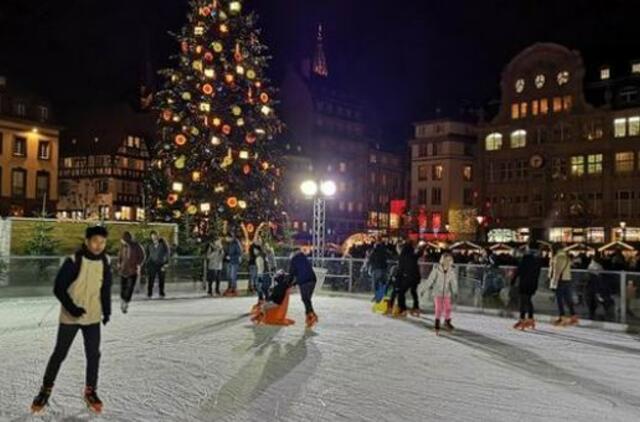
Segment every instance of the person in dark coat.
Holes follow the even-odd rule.
[[[419,305],[417,291],[417,287],[420,281],[420,272],[418,262],[420,255],[415,252],[412,244],[408,242],[403,245],[400,254],[398,268],[397,293],[398,307],[398,311],[394,316],[402,317],[406,316],[407,312],[406,299],[406,291],[411,290],[414,302],[412,311],[412,315],[419,314]]]
[[[302,301],[305,307],[306,319],[306,325],[310,328],[318,322],[318,318],[313,308],[312,302],[312,298],[316,283],[316,276],[312,266],[307,256],[300,250],[299,250],[293,254],[290,261],[289,276],[291,279],[296,281],[292,284],[297,284],[299,288]]]
[[[524,330],[528,328],[535,329],[534,310],[532,299],[538,288],[538,283],[542,265],[541,259],[538,255],[535,242],[530,242],[524,255],[517,268],[512,282],[512,286],[518,283],[518,290],[520,306],[520,318],[513,328]]]

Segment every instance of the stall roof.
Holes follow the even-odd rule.
[[[600,253],[601,252],[612,249],[619,248],[628,250],[632,251],[636,249],[635,248],[627,243],[619,241],[615,241],[607,244],[597,249]]]
[[[470,249],[481,250],[485,249],[481,246],[469,241],[461,241],[455,243],[451,245],[450,249],[452,250],[457,249]]]

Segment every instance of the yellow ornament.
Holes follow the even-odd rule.
[[[192,62],[192,67],[194,70],[202,72],[203,70],[203,62],[200,60],[196,60]]]
[[[192,215],[196,214],[198,212],[198,208],[194,205],[190,205],[187,209],[187,212]]]
[[[236,116],[240,116],[242,114],[242,110],[240,106],[233,106],[232,109],[232,113]]]
[[[246,73],[247,78],[251,80],[255,79],[256,75],[255,71],[253,69],[249,69]]]
[[[194,171],[192,174],[192,180],[195,182],[199,182],[201,179],[201,173],[198,171]]]
[[[221,144],[221,141],[219,137],[215,136],[214,135],[211,139],[211,141],[212,145],[217,146]]]
[[[182,95],[182,99],[186,101],[190,101],[191,100],[191,96],[190,92],[183,92]]]
[[[237,66],[236,67],[236,73],[240,75],[243,75],[245,72],[244,67],[239,65]]]
[[[174,165],[177,169],[182,169],[185,167],[186,161],[186,157],[183,155],[181,155],[175,160]]]
[[[242,209],[246,209],[247,205],[247,203],[245,201],[241,200],[242,201],[238,201],[238,206]]]
[[[223,51],[223,47],[222,43],[215,41],[212,45],[213,50],[218,53],[222,52]]]
[[[236,123],[238,127],[240,127],[244,126],[245,122],[243,118],[238,118],[240,119],[237,119]]]
[[[215,77],[215,72],[213,68],[206,68],[205,67],[204,74],[207,78],[214,79]]]

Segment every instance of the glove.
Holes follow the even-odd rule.
[[[104,326],[106,326],[110,320],[110,316],[108,315],[104,315],[103,318],[102,322]]]
[[[69,314],[76,318],[79,318],[86,313],[86,310],[84,308],[75,306],[74,308],[68,310]]]

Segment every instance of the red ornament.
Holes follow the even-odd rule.
[[[171,205],[178,201],[178,195],[174,193],[172,193],[168,195],[167,199],[167,203]]]
[[[200,11],[199,11],[202,16],[209,16],[211,13],[211,9],[208,7],[204,7],[200,8]]]
[[[172,116],[172,111],[170,110],[164,110],[162,113],[162,118],[166,121],[167,121],[171,120]]]
[[[246,228],[249,233],[253,233],[255,229],[255,227],[252,223],[248,223],[246,226]]]
[[[243,172],[246,176],[247,175],[250,173],[251,169],[250,165],[249,164],[245,164],[243,167]]]
[[[186,144],[187,140],[185,136],[182,134],[178,134],[175,138],[175,142],[178,146],[182,146]]]
[[[213,87],[212,85],[207,83],[202,86],[202,90],[204,94],[209,95],[211,95],[213,92]]]
[[[263,93],[260,94],[260,98],[261,102],[265,104],[269,102],[269,96],[268,94],[263,92]]]
[[[225,80],[228,84],[232,84],[234,81],[235,80],[234,75],[229,73],[225,75]]]
[[[187,41],[182,41],[181,46],[182,52],[184,53],[188,53],[189,49],[189,47]]]
[[[209,52],[206,52],[204,55],[204,57],[205,61],[212,62],[214,58],[213,53]]]
[[[222,128],[222,132],[226,135],[229,135],[231,133],[231,129],[232,130],[230,125],[225,124]]]
[[[251,144],[255,143],[257,138],[255,134],[256,133],[251,132],[249,133],[247,133],[245,139],[247,143]]]
[[[237,207],[238,203],[238,201],[236,197],[229,197],[226,202],[227,204],[230,208],[234,208]]]

